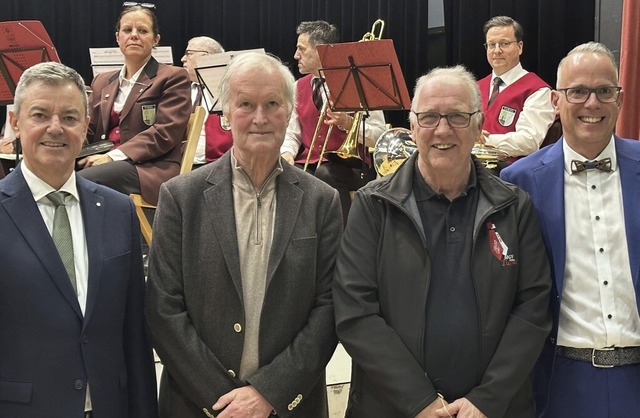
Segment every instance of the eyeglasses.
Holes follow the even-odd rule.
[[[187,49],[184,54],[186,57],[190,57],[192,55],[196,53],[200,53],[209,54],[209,52],[208,51],[200,50],[193,50]]]
[[[566,98],[569,103],[578,104],[582,104],[588,101],[592,93],[595,93],[598,100],[602,103],[609,103],[616,102],[622,89],[621,87],[615,86],[600,86],[602,87],[592,88],[581,87],[557,89],[557,91],[564,92]]]
[[[472,116],[480,112],[480,110],[468,113],[469,112],[454,112],[446,114],[441,114],[434,112],[418,112],[412,111],[416,116],[418,125],[425,128],[435,128],[439,125],[441,118],[446,118],[448,123],[451,128],[465,128],[469,126]]]
[[[505,50],[510,49],[512,44],[519,42],[520,41],[501,41],[497,42],[488,42],[483,44],[486,49],[489,50],[495,50],[497,46],[501,50]]]
[[[123,2],[122,7],[123,8],[125,8],[137,6],[141,6],[141,7],[155,10],[157,6],[153,3],[149,3],[131,2]]]

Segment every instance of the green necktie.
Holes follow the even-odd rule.
[[[69,193],[56,191],[50,193],[46,196],[55,207],[55,212],[52,237],[67,272],[74,291],[77,293],[77,289],[75,273],[73,244],[70,224],[66,208],[64,202],[65,197]]]

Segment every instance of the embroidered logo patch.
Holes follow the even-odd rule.
[[[513,124],[517,110],[506,106],[502,106],[498,118],[498,122],[503,126],[507,127]]]
[[[156,105],[144,105],[141,107],[142,113],[142,118],[144,123],[148,126],[150,126],[154,124],[156,119]]]
[[[502,264],[504,266],[516,265],[517,261],[513,254],[508,254],[508,247],[502,239],[495,226],[492,222],[487,222],[486,226],[488,230],[489,241],[490,251]]]

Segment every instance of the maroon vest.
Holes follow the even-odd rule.
[[[297,103],[296,108],[301,128],[301,139],[304,149],[298,156],[296,163],[304,164],[306,160],[313,136],[320,114],[312,100],[311,74],[298,80],[296,84],[297,92]],[[314,164],[318,161],[327,133],[329,125],[322,123],[320,128],[318,137],[316,138],[309,162]],[[346,137],[346,133],[334,126],[324,151],[333,151],[338,149],[343,143]]]
[[[221,123],[221,117],[217,114],[209,114],[204,124],[205,132],[205,156],[207,162],[213,162],[220,158],[226,151],[230,149],[233,143],[232,134],[230,130],[223,129]]]
[[[493,134],[502,134],[515,131],[516,124],[523,108],[525,100],[536,91],[545,87],[550,88],[548,84],[541,79],[535,73],[529,72],[514,83],[503,89],[498,95],[490,107],[486,108],[491,92],[491,75],[481,79],[478,83],[482,99],[482,108],[485,118],[483,129]]]

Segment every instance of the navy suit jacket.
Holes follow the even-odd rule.
[[[541,357],[536,368],[536,394],[539,410],[545,406],[548,386],[552,372],[558,325],[559,312],[564,281],[564,270],[566,259],[566,251],[564,181],[564,168],[563,139],[538,151],[502,170],[500,175],[504,180],[514,183],[529,193],[534,201],[548,257],[551,265],[553,282],[551,305],[553,316],[553,328]],[[636,293],[636,301],[640,302],[639,282],[640,264],[640,219],[637,212],[640,207],[640,141],[619,138],[615,136],[616,157],[621,180],[625,226],[632,278]]]
[[[44,417],[77,418],[83,417],[86,387],[89,380],[94,418],[151,418],[157,416],[155,372],[151,348],[146,334],[143,315],[144,282],[138,222],[129,197],[76,176],[88,250],[88,295],[84,316],[58,253],[21,171],[21,166],[0,182],[0,306],[0,417]]]

